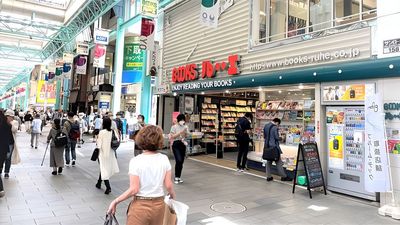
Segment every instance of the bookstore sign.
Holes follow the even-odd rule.
[[[235,82],[229,77],[240,74],[240,56],[236,55],[232,55],[228,57],[227,61],[218,62],[214,63],[209,60],[202,61],[201,68],[200,70],[199,65],[195,64],[190,64],[173,68],[171,72],[172,76],[172,81],[174,84],[172,87],[172,91],[185,91],[201,89],[220,88],[227,88],[232,86]],[[218,80],[211,80],[219,74],[224,72],[228,73],[228,77]]]

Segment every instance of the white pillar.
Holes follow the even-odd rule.
[[[122,77],[123,64],[124,46],[124,31],[125,29],[121,26],[123,22],[123,19],[119,18],[117,24],[117,28],[115,54],[115,61],[114,66],[115,70],[114,83],[114,88],[112,106],[112,112],[115,114],[120,111],[121,107],[121,99]]]

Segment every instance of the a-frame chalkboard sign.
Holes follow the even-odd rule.
[[[309,193],[310,198],[312,198],[311,190],[312,188],[323,187],[326,196],[326,188],[322,170],[321,165],[317,144],[315,143],[307,143],[305,144],[299,144],[297,157],[295,174],[294,178],[292,194],[295,192],[295,188],[297,184],[297,177],[299,174],[299,172],[304,172],[307,179],[307,189]]]

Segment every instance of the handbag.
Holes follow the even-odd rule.
[[[112,134],[111,147],[113,150],[117,150],[120,145],[120,142],[115,134],[115,131],[112,131]]]
[[[92,154],[91,159],[92,161],[96,161],[98,159],[99,153],[99,149],[97,148],[95,148]]]
[[[119,224],[114,214],[107,214],[106,217],[104,224],[105,225],[119,225]]]
[[[271,134],[271,128],[276,125],[271,125],[269,129],[267,141],[265,146],[264,147],[263,152],[262,159],[269,161],[279,161],[280,157],[280,152],[277,146],[273,146],[271,147],[269,146],[269,142]]]
[[[172,207],[167,204],[165,204],[164,216],[163,223],[162,225],[177,225],[177,217],[176,213]]]

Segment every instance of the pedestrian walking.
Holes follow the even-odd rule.
[[[189,134],[188,128],[185,124],[185,115],[180,113],[177,117],[177,124],[171,127],[170,136],[170,138],[172,142],[172,152],[173,152],[176,164],[175,165],[175,174],[174,183],[176,184],[183,183],[183,180],[181,178],[183,168],[184,158],[185,158],[187,142],[186,143],[185,139]]]
[[[115,151],[111,148],[111,144],[113,132],[118,137],[114,130],[111,129],[112,123],[111,119],[108,117],[103,118],[103,129],[99,133],[97,140],[96,145],[99,150],[99,154],[98,159],[100,168],[100,172],[98,181],[95,188],[101,189],[102,180],[104,181],[106,188],[105,194],[109,194],[111,192],[111,188],[109,180],[113,175],[119,172],[118,162],[117,161]]]
[[[9,177],[10,170],[11,166],[11,164],[17,164],[20,162],[20,158],[17,146],[16,135],[18,131],[18,122],[14,119],[15,117],[15,113],[11,110],[7,110],[4,114],[7,120],[7,124],[11,125],[11,131],[12,137],[10,137],[11,142],[10,143],[9,148],[6,159],[4,163],[0,165],[0,175],[2,172],[4,167],[4,178],[8,179]]]
[[[33,149],[34,145],[36,150],[37,149],[39,141],[39,136],[41,132],[41,129],[42,121],[39,114],[37,114],[36,113],[35,118],[32,122],[31,129],[31,146]]]
[[[43,128],[46,124],[46,113],[42,111],[39,115],[40,115],[40,119],[42,120],[41,128],[41,132],[40,135],[42,135],[43,129]]]
[[[153,125],[151,125],[142,129],[138,134],[136,139],[138,144],[143,150],[143,154],[132,158],[129,165],[130,186],[124,193],[111,202],[107,213],[115,214],[117,205],[125,200],[133,197],[127,211],[127,225],[159,225],[163,223],[165,207],[169,207],[164,202],[164,186],[168,192],[171,198],[175,200],[175,193],[171,178],[171,166],[168,157],[158,152],[163,146],[163,132],[161,128]]]
[[[279,140],[279,132],[278,128],[281,122],[282,121],[278,118],[274,118],[273,120],[265,125],[263,130],[265,143],[264,144],[265,146],[274,147],[278,148],[281,155],[282,151],[280,147]],[[279,156],[279,160],[275,162],[278,172],[279,176],[281,176],[281,181],[291,181],[292,179],[288,177],[284,169],[283,168],[283,163],[280,156]],[[266,166],[266,177],[267,181],[272,181],[273,179],[271,172],[272,161],[267,161]],[[267,143],[268,139],[270,141]]]
[[[133,139],[134,141],[136,137],[140,130],[144,128],[146,125],[144,121],[145,121],[145,117],[142,115],[138,115],[137,118],[137,122],[134,126],[134,132]],[[135,143],[134,155],[136,156],[142,153],[143,152],[141,148],[136,144],[136,140]]]
[[[27,111],[24,117],[25,124],[25,128],[27,133],[31,133],[31,127],[33,119],[34,119],[30,111]]]
[[[94,138],[93,142],[96,142],[97,137],[99,133],[102,128],[102,125],[103,121],[100,115],[97,115],[97,116],[94,122],[94,127],[93,138]]]
[[[11,128],[11,124],[9,124],[5,115],[4,114],[3,110],[0,110],[0,134],[2,134],[2,136],[0,139],[0,165],[3,165],[6,159],[10,148],[10,144],[13,144],[14,140],[13,139]],[[0,198],[5,196],[5,193],[4,189],[1,174],[0,176]]]
[[[239,172],[243,172],[247,165],[247,157],[249,149],[249,144],[251,140],[250,136],[251,134],[251,125],[253,117],[252,113],[248,112],[244,114],[244,116],[238,119],[235,129],[236,137],[238,146],[237,167],[237,171]]]
[[[63,133],[60,124],[60,119],[55,119],[52,123],[52,127],[47,138],[47,143],[50,144],[50,167],[52,167],[53,168],[52,175],[57,175],[57,173],[60,174],[63,172],[64,162],[64,157],[63,159],[64,154],[64,150],[65,146],[61,145],[62,146],[57,146],[58,144],[56,146],[56,139],[60,137],[62,135],[67,135]]]
[[[65,121],[62,131],[67,135],[68,141],[67,145],[65,147],[65,161],[67,168],[71,165],[74,167],[76,164],[76,148],[77,140],[79,139],[80,135],[80,127],[78,122],[74,120],[74,116],[75,116],[73,112],[68,112],[67,117],[68,115],[68,119]]]

